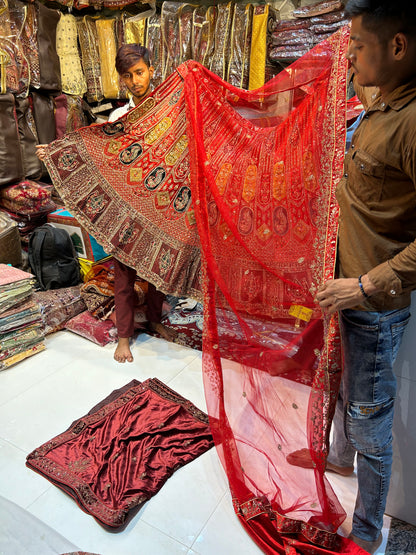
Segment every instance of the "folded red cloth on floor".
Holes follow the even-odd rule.
[[[142,383],[135,380],[113,393],[83,417],[75,421],[66,432],[62,433],[33,451],[27,458],[26,466],[38,472],[73,497],[82,509],[96,518],[100,524],[113,528],[121,528],[147,500],[157,493],[166,481],[176,470],[195,459],[213,446],[207,415],[190,402],[155,378]]]

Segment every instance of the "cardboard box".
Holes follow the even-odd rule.
[[[79,257],[95,262],[100,260],[108,256],[101,245],[98,244],[96,240],[83,229],[71,213],[65,209],[60,209],[49,214],[47,218],[48,223],[52,224],[53,226],[62,228],[67,230],[73,242],[76,251]]]

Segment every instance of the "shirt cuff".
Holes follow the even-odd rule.
[[[367,274],[370,280],[377,288],[385,293],[391,297],[396,297],[402,294],[402,284],[400,280],[397,275],[391,267],[388,260],[372,269]]]

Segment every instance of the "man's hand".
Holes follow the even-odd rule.
[[[316,300],[324,311],[331,314],[337,311],[353,307],[362,304],[365,299],[358,282],[358,278],[342,278],[328,281],[321,286],[316,296]],[[366,274],[362,278],[362,282],[365,293],[369,296],[376,292],[376,288]]]

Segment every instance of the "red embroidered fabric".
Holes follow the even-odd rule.
[[[27,465],[72,496],[82,509],[96,518],[100,524],[115,529],[124,526],[144,503],[159,491],[168,478],[177,470],[211,448],[213,444],[209,428],[207,415],[163,383],[154,378],[141,383],[136,380],[113,392],[86,415],[74,422],[69,429],[38,448],[27,457]]]
[[[218,454],[227,473],[236,511],[243,525],[265,553],[363,553],[356,545],[335,533],[346,516],[324,474],[329,430],[338,389],[341,369],[337,323],[325,321],[313,299],[317,286],[333,274],[336,247],[337,211],[334,190],[341,174],[345,143],[346,88],[348,31],[346,27],[313,49],[259,90],[247,91],[233,87],[194,61],[186,62],[137,107],[115,123],[82,129],[49,146],[46,163],[56,186],[70,211],[106,249],[166,293],[204,298],[203,373],[210,423]]]

